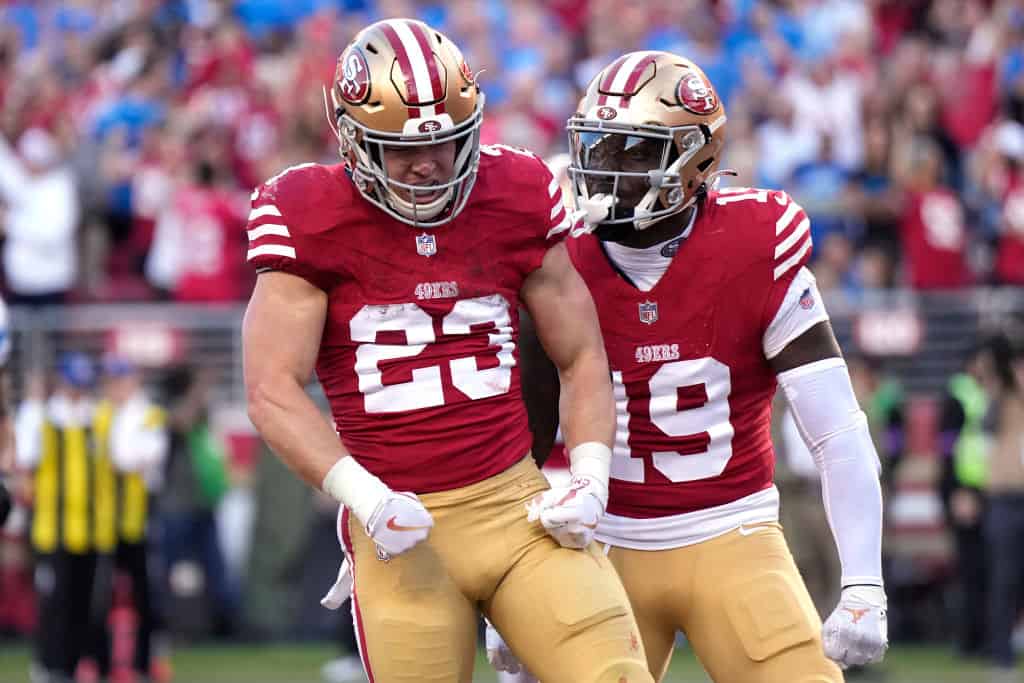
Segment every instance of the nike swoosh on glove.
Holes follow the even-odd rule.
[[[532,499],[527,505],[528,521],[533,522],[539,519],[548,533],[564,547],[578,549],[586,548],[593,540],[599,520],[604,513],[608,492],[590,476],[574,476],[571,480],[569,486],[550,489]]]
[[[325,595],[320,602],[322,606],[328,609],[335,610],[339,609],[352,593],[353,579],[350,566],[347,558],[343,558],[341,563],[336,581]]]
[[[489,620],[485,619],[485,643],[488,660],[499,674],[499,682],[504,683],[538,683],[537,679],[524,667]]]
[[[824,623],[822,633],[825,655],[843,668],[862,665],[881,661],[888,647],[887,630],[887,599],[883,588],[878,586],[852,586],[843,589],[838,606]]]
[[[366,524],[366,532],[384,552],[392,556],[398,555],[410,549],[427,538],[430,529],[434,524],[432,517],[415,494],[407,492],[390,492],[382,497]]]

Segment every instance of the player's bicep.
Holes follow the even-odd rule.
[[[309,381],[313,372],[327,314],[327,294],[299,276],[281,272],[264,272],[259,275],[245,315],[243,329],[244,371],[249,386],[283,376],[292,378],[302,386]]]
[[[573,266],[564,243],[558,243],[546,252],[541,266],[527,277],[521,292],[521,298],[533,321],[539,339],[548,356],[560,371],[567,369],[582,355],[592,352],[604,356],[603,345],[596,310],[588,288]]]
[[[816,324],[792,341],[777,355],[769,361],[772,368],[776,375],[810,363],[831,358],[841,358],[842,354],[830,322],[825,321]]]
[[[763,333],[762,343],[763,351],[776,373],[823,359],[841,356],[832,328],[813,274],[805,267],[801,267],[791,279],[774,316]]]

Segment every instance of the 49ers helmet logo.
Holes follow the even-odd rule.
[[[596,114],[598,118],[605,121],[614,119],[617,115],[617,111],[613,107],[607,106],[603,106],[597,109]]]
[[[441,123],[435,120],[428,120],[419,124],[418,131],[422,133],[431,133],[439,131],[442,128]]]
[[[368,98],[370,87],[368,64],[362,52],[357,48],[353,47],[339,58],[336,69],[335,78],[340,96],[349,104],[358,105],[364,103]]]
[[[711,114],[719,108],[719,99],[707,79],[701,74],[695,71],[690,71],[681,78],[677,86],[676,95],[678,103],[694,114],[705,115]]]

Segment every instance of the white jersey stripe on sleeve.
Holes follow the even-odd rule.
[[[550,214],[550,218],[553,222],[559,214],[559,212],[564,210],[564,205],[560,197],[556,204],[553,205]]]
[[[799,264],[801,260],[811,248],[811,240],[810,235],[806,235],[801,247],[788,258],[774,269],[774,279],[778,280],[790,270]]]
[[[279,224],[273,224],[267,223],[247,231],[249,240],[255,240],[263,237],[272,235],[284,237],[290,237],[290,232],[286,226]]]
[[[560,188],[560,184],[557,178],[552,178],[548,186],[548,192],[550,197],[554,199]]]
[[[248,250],[247,255],[247,260],[251,260],[257,256],[266,255],[275,255],[294,259],[296,256],[295,248],[289,246],[274,244],[267,244],[258,246]]]
[[[281,213],[275,205],[269,204],[262,206],[256,207],[251,210],[249,215],[248,220],[251,221],[267,216],[281,217]]]
[[[776,223],[776,235],[780,235],[789,225],[796,216],[801,210],[801,208],[797,203],[790,201],[785,211]]]
[[[562,220],[548,231],[546,238],[549,239],[553,236],[567,230],[573,226],[572,216],[567,213]]]
[[[810,229],[810,222],[806,215],[797,226],[784,240],[777,245],[773,256],[778,259],[796,244],[803,236],[808,234]]]

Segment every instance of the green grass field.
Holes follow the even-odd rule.
[[[328,645],[268,645],[270,646],[196,647],[176,650],[173,659],[176,683],[320,683],[320,666],[335,653]],[[890,651],[884,666],[851,679],[852,681],[895,683],[988,683],[987,669],[981,663],[966,663],[952,657],[947,648],[897,647]],[[28,652],[25,648],[0,648],[0,680],[4,683],[20,683],[27,680]],[[668,680],[672,683],[706,683],[707,679],[697,662],[687,650],[678,650]],[[482,654],[478,658],[475,683],[493,683],[497,679]]]

